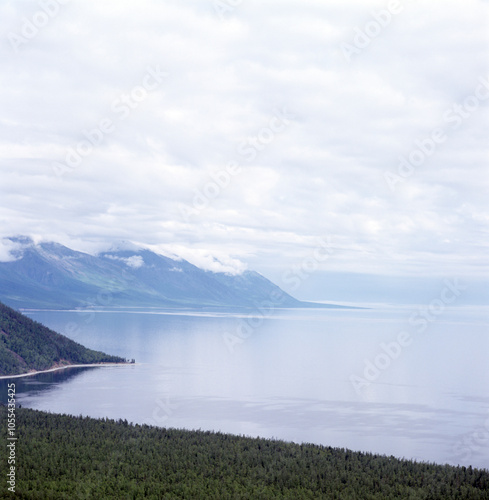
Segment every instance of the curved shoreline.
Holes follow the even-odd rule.
[[[84,364],[80,364],[66,365],[45,370],[39,371],[34,371],[26,373],[14,375],[4,375],[0,376],[0,380],[5,379],[26,377],[35,375],[39,374],[52,372],[69,368],[93,367],[114,366],[121,366],[134,365],[137,363],[124,363],[100,363]]]

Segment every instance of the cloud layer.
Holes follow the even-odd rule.
[[[0,122],[1,236],[24,234],[60,242],[77,249],[95,251],[116,240],[130,240],[170,254],[176,254],[214,270],[251,267],[264,272],[290,268],[312,255],[324,237],[331,242],[331,254],[317,265],[319,270],[385,274],[480,275],[487,272],[488,234],[487,108],[489,101],[489,74],[487,64],[489,3],[477,0],[424,3],[420,1],[341,1],[297,0],[261,2],[255,0],[106,2],[53,0],[42,2],[2,2]],[[0,259],[6,259],[7,249],[0,249]]]

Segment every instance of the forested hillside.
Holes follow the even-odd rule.
[[[489,471],[462,467],[445,466],[416,462],[328,447],[287,443],[282,441],[248,438],[218,433],[156,428],[106,420],[52,414],[22,408],[16,410],[16,433],[19,459],[16,474],[16,494],[23,498],[89,498],[112,499],[132,498],[169,499],[266,499],[281,498],[294,499],[353,499],[362,500],[385,499],[489,499]],[[1,470],[6,470],[7,452],[0,455]],[[1,422],[6,422],[6,407],[0,409]],[[7,494],[5,480],[1,494]]]
[[[125,362],[123,358],[88,349],[64,336],[25,316],[0,302],[0,375],[13,375],[25,373],[34,370],[45,370],[58,365],[81,364],[88,364],[106,362]]]

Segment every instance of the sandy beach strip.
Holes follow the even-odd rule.
[[[80,364],[66,365],[45,370],[41,371],[34,371],[26,373],[15,375],[4,375],[0,376],[0,380],[4,379],[17,378],[31,376],[39,374],[52,372],[69,368],[95,367],[114,366],[123,366],[134,365],[137,363],[95,363],[91,364]]]

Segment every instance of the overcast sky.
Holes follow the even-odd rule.
[[[484,276],[488,268],[488,206],[489,2],[481,0],[455,1],[198,0],[132,1],[110,0],[46,0],[42,2],[4,0],[0,1],[0,145],[1,169],[0,236],[23,234],[92,252],[119,240],[128,240],[183,257],[210,270],[252,268],[272,277],[301,265],[307,272],[334,271],[399,276]]]

